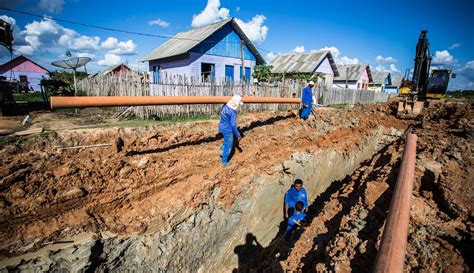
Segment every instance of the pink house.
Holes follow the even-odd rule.
[[[339,77],[334,77],[333,86],[335,88],[363,90],[368,89],[369,83],[373,82],[372,74],[370,68],[369,64],[356,64],[352,65],[338,65]]]
[[[15,79],[22,83],[26,90],[37,92],[41,91],[40,83],[43,78],[49,79],[49,72],[47,69],[33,61],[22,55],[21,55],[0,66],[0,76],[4,77],[8,80]]]

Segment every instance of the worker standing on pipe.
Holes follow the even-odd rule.
[[[308,119],[309,115],[311,114],[312,106],[312,101],[313,97],[312,88],[314,87],[314,83],[315,82],[311,81],[307,84],[309,85],[303,89],[302,96],[302,108],[300,112],[300,117],[304,120]]]
[[[222,155],[221,159],[223,168],[231,165],[229,158],[230,153],[233,146],[234,136],[236,137],[237,141],[240,141],[241,136],[236,126],[236,122],[237,110],[239,106],[243,104],[239,95],[234,95],[230,101],[222,108],[220,117],[219,128],[219,132],[224,136],[224,142],[221,148]]]
[[[285,196],[285,218],[288,218],[292,216],[294,212],[295,208],[295,204],[298,202],[302,202],[304,206],[304,212],[307,212],[308,208],[308,203],[307,194],[305,189],[303,186],[303,181],[300,179],[296,179],[292,186],[291,187],[287,192]]]

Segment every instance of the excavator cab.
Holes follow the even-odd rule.
[[[401,118],[416,118],[421,112],[423,108],[427,103],[427,99],[439,99],[444,98],[447,88],[451,71],[448,69],[434,69],[430,75],[431,56],[429,48],[429,42],[427,36],[427,30],[422,30],[416,47],[416,52],[414,62],[413,76],[411,82],[408,78],[409,75],[407,70],[403,84],[400,89],[400,97],[397,112],[397,116]]]

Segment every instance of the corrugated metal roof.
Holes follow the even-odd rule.
[[[263,58],[233,18],[230,18],[222,21],[201,27],[192,29],[188,31],[179,33],[168,40],[160,46],[144,57],[142,61],[147,61],[161,59],[181,55],[189,52],[193,48],[202,42],[218,30],[223,27],[228,23],[232,23],[235,30],[245,42],[250,51],[257,57],[257,63],[265,63]]]
[[[401,84],[403,78],[402,76],[398,76],[396,77],[392,77],[392,86],[397,86],[398,88]]]
[[[273,66],[272,73],[310,73],[314,72],[327,56],[335,76],[339,75],[337,67],[330,51],[317,51],[319,52],[300,53],[284,54],[276,56],[269,64]]]
[[[391,73],[387,72],[374,72],[373,75],[373,83],[376,84],[380,84],[380,85],[384,84],[386,79],[389,75]]]
[[[124,65],[126,67],[123,63],[118,64],[114,65],[108,67],[100,73],[104,75],[109,73],[110,72],[114,70],[118,67],[122,65]]]
[[[369,65],[367,64],[355,64],[351,65],[338,65],[339,76],[338,77],[334,77],[334,81],[346,81],[346,77],[348,81],[355,81],[359,80],[363,73],[365,69],[367,69],[369,80],[369,82],[373,82],[373,80]]]

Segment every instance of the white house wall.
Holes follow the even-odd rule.
[[[330,63],[327,57],[325,57],[323,61],[317,68],[315,71],[316,72],[322,73],[324,77],[324,82],[325,86],[329,89],[331,86],[333,82],[334,76],[334,72]]]
[[[234,65],[234,80],[240,80],[241,59],[236,58],[219,56],[211,55],[202,55],[195,53],[190,53],[191,64],[189,65],[190,69],[190,75],[195,76],[200,76],[201,72],[201,63],[210,63],[215,65],[215,78],[220,79],[225,78],[225,65]],[[256,61],[244,60],[245,67],[250,67],[252,75]]]
[[[153,66],[160,66],[160,71],[169,75],[185,75],[189,77],[197,77],[201,76],[201,63],[209,63],[215,65],[215,76],[217,79],[221,79],[225,78],[225,65],[234,65],[234,80],[240,80],[241,59],[229,57],[210,55],[204,55],[197,53],[190,53],[189,56],[183,59],[166,61],[151,61],[149,65],[149,72],[153,71]],[[245,60],[245,67],[250,67],[252,75],[256,61]]]
[[[166,61],[151,61],[149,65],[149,72],[153,71],[153,67],[159,65],[160,67],[160,71],[169,75],[184,75],[189,76],[191,75],[190,70],[189,64],[189,60],[190,59],[187,58],[183,59],[174,60]]]

